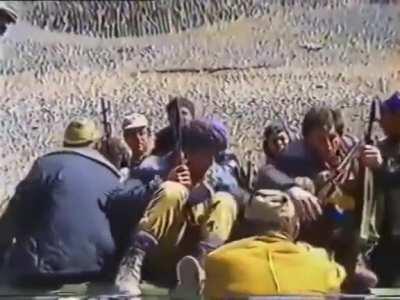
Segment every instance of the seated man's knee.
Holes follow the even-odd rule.
[[[236,217],[238,213],[238,206],[234,198],[230,193],[224,192],[217,192],[213,197],[212,201],[215,206],[215,210],[217,210],[229,215],[232,219],[236,219]]]
[[[175,203],[178,205],[183,205],[186,201],[188,197],[189,193],[189,191],[186,187],[179,183],[171,181],[167,181],[163,183],[162,183],[161,187],[157,194],[159,194],[157,198],[162,197],[164,201],[167,201],[171,203]]]

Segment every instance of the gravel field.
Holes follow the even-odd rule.
[[[15,185],[26,173],[36,157],[60,145],[64,127],[72,117],[79,115],[91,116],[99,119],[99,97],[111,100],[113,109],[112,118],[115,134],[119,134],[120,121],[124,113],[135,111],[147,114],[156,130],[166,123],[164,107],[170,95],[184,95],[195,101],[200,113],[214,114],[223,119],[230,128],[233,147],[243,159],[252,151],[257,158],[260,148],[260,136],[265,125],[279,114],[292,127],[298,126],[304,112],[314,103],[324,102],[342,107],[353,132],[360,135],[364,127],[369,103],[374,96],[385,97],[400,87],[400,5],[395,3],[383,4],[377,1],[282,1],[253,0],[251,5],[261,7],[255,15],[245,11],[229,18],[211,16],[212,22],[193,22],[186,26],[170,31],[163,29],[148,34],[114,30],[115,34],[107,34],[96,18],[84,20],[92,26],[68,24],[63,26],[35,19],[31,2],[26,0],[22,21],[11,27],[2,43],[3,57],[0,61],[0,108],[0,184],[6,188],[0,197],[4,198],[13,192]],[[71,3],[69,17],[80,11]]]

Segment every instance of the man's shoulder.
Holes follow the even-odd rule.
[[[285,151],[275,160],[274,164],[277,169],[287,174],[292,177],[305,176],[309,177],[313,177],[317,171],[316,168],[316,158],[305,145],[304,140],[298,140],[291,143]]]
[[[138,178],[145,182],[148,182],[158,175],[161,177],[164,177],[170,169],[170,165],[168,156],[164,156],[150,155],[142,161],[140,165],[135,167],[131,169],[131,178]]]
[[[139,165],[138,168],[141,169],[160,169],[167,166],[167,158],[163,156],[151,155],[150,155],[144,159]]]
[[[237,179],[233,174],[230,166],[218,163],[214,163],[210,168],[206,174],[206,182],[216,191],[225,191],[230,192],[239,186]]]
[[[79,166],[84,160],[106,168],[119,178],[120,176],[119,170],[106,159],[101,153],[96,150],[92,149],[88,147],[84,147],[80,148],[63,148],[51,151],[39,158],[38,161],[43,167],[54,164],[55,162],[59,164],[65,165],[65,167],[76,167],[76,164],[71,164],[72,161],[75,160],[79,161]]]
[[[379,141],[378,141],[377,145],[378,147],[382,152],[384,156],[392,156],[390,157],[400,156],[400,143],[394,143],[389,140],[389,139],[386,138]]]
[[[288,145],[286,150],[284,151],[280,157],[283,159],[302,159],[306,158],[308,154],[305,145],[304,140],[300,139],[301,140],[296,140],[292,142]]]
[[[288,145],[287,149],[277,157],[276,161],[276,165],[281,166],[289,167],[292,166],[296,166],[299,164],[305,164],[309,162],[310,162],[310,158],[311,156],[309,152],[308,152],[306,148],[303,140],[296,140]]]
[[[159,130],[156,134],[156,138],[159,139],[165,139],[171,137],[173,133],[172,130],[173,129],[169,126],[166,126]]]

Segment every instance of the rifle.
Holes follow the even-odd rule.
[[[183,146],[182,147],[183,142],[182,127],[182,121],[181,112],[178,101],[174,101],[174,105],[172,107],[172,111],[176,112],[174,113],[175,119],[173,120],[174,124],[171,124],[175,141],[175,152],[177,160],[177,165],[181,165],[183,163],[184,159]]]
[[[373,144],[372,131],[373,133],[373,125],[380,120],[380,102],[378,99],[374,99],[371,105],[368,124],[367,131],[364,137],[364,141],[356,143],[349,151],[338,166],[333,171],[327,179],[325,184],[320,188],[320,191],[326,190],[325,194],[327,195],[332,188],[332,184],[335,185],[346,170],[348,166],[358,154],[361,147],[364,144],[370,145]],[[363,232],[363,237],[367,229],[366,229],[364,223]],[[370,181],[371,175],[367,175],[368,181]],[[366,210],[365,213],[369,209],[366,207],[362,208]],[[369,190],[364,190],[364,195]],[[368,186],[365,181],[364,186]],[[370,200],[365,202],[370,203]]]
[[[285,132],[288,136],[289,140],[289,143],[293,141],[294,139],[293,135],[286,122],[276,110],[272,107],[271,108],[276,118],[278,118],[279,121],[282,125]]]
[[[356,274],[357,266],[360,263],[366,267],[365,259],[368,259],[369,255],[374,248],[379,238],[379,236],[375,225],[376,209],[376,202],[374,190],[374,179],[373,174],[369,168],[365,167],[362,174],[363,182],[363,192],[361,205],[357,207],[356,206],[357,212],[361,214],[361,219],[359,222],[359,234],[354,242],[354,247],[350,247],[351,262],[349,266],[349,278],[352,278],[348,283],[350,288],[354,279],[354,275]],[[371,145],[374,143],[372,134],[373,132],[374,124],[380,120],[380,101],[375,98],[371,104],[367,130],[364,137],[364,144]]]
[[[108,115],[111,111],[111,105],[110,101],[105,102],[104,98],[101,98],[101,106],[102,122],[104,133],[104,139],[107,153],[110,154],[110,140],[112,133],[112,127],[110,121],[109,123]]]
[[[324,181],[321,187],[318,188],[318,198],[320,198],[324,204],[330,203],[333,204],[340,204],[340,202],[333,202],[328,200],[336,200],[331,197],[335,190],[337,185],[340,184],[349,169],[350,165],[356,156],[357,156],[362,145],[362,142],[358,142],[350,149],[342,160],[340,164],[333,170],[332,170],[328,176]]]
[[[363,178],[363,198],[361,212],[360,237],[361,241],[365,243],[375,243],[379,236],[375,227],[375,217],[376,203],[374,195],[374,181],[373,174],[367,166],[364,171]],[[374,99],[371,105],[368,123],[367,131],[365,135],[364,140],[365,144],[370,145],[374,145],[374,140],[372,135],[374,126],[374,124],[380,121],[381,117],[381,110],[380,112],[381,104],[379,99]]]

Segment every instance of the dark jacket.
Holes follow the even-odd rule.
[[[272,164],[267,164],[259,168],[257,176],[254,183],[254,189],[262,189],[260,188],[268,189],[275,189],[284,191],[296,186],[295,179],[289,176],[285,173],[276,168],[276,166]]]
[[[176,139],[175,137],[171,126],[163,127],[160,131],[156,133],[154,147],[152,151],[152,155],[163,156],[174,150],[174,148],[176,144]]]
[[[168,173],[173,167],[171,160],[171,154],[163,156],[150,155],[146,158],[137,166],[131,167],[130,177],[134,179],[138,179],[145,184],[147,184],[153,180],[158,177],[164,179],[167,177]]]
[[[107,204],[107,216],[110,222],[112,234],[117,247],[117,257],[120,258],[128,245],[140,220],[143,216],[145,210],[153,195],[159,188],[161,181],[155,180],[146,184],[138,179],[131,178],[125,182],[123,187],[113,192],[108,199]]]
[[[36,160],[27,177],[17,187],[15,193],[2,223],[12,224],[9,237],[14,236],[17,241],[8,252],[5,266],[8,273],[16,282],[45,283],[73,283],[107,278],[115,264],[115,244],[111,234],[110,225],[105,212],[107,197],[114,190],[120,186],[118,171],[97,152],[88,148],[65,149],[45,155]]]
[[[384,163],[382,167],[374,172],[374,189],[377,207],[375,221],[380,235],[380,239],[378,244],[372,255],[371,261],[373,269],[377,273],[379,280],[379,286],[384,287],[399,288],[400,268],[399,252],[400,250],[400,159],[400,143],[393,143],[386,139],[379,144],[382,155],[384,159]]]
[[[306,145],[303,140],[296,140],[288,145],[287,149],[281,155],[277,157],[272,165],[264,168],[263,173],[264,180],[268,182],[270,188],[286,190],[295,184],[291,179],[298,177],[307,177],[313,180],[315,180],[320,173],[327,170],[326,166],[320,162],[318,158]],[[357,143],[357,139],[349,135],[345,135],[342,139],[342,151],[345,155]]]
[[[291,177],[306,177],[313,178],[320,172],[324,170],[318,159],[313,154],[306,146],[303,140],[298,140],[288,145],[286,151],[276,159],[276,163],[275,164],[277,168]]]
[[[303,140],[297,140],[288,145],[287,149],[273,161],[266,162],[268,163],[260,168],[254,186],[272,189],[286,190],[296,185],[295,180],[296,177],[305,177],[314,178],[321,170],[321,169],[317,162],[305,146]]]
[[[165,180],[168,174],[173,167],[171,160],[171,153],[163,157],[152,155],[148,157],[137,167],[131,170],[131,176],[132,178],[141,180],[144,184],[148,184],[156,179]],[[239,186],[238,182],[233,173],[231,166],[226,163],[219,163],[215,162],[210,168],[206,176],[206,178],[215,192],[221,191],[235,193]]]
[[[384,139],[379,145],[384,161],[383,166],[375,172],[376,180],[376,185],[378,196],[382,195],[384,200],[384,206],[381,208],[383,216],[381,216],[383,221],[382,228],[384,237],[395,240],[400,244],[400,165],[400,143],[394,143]]]

